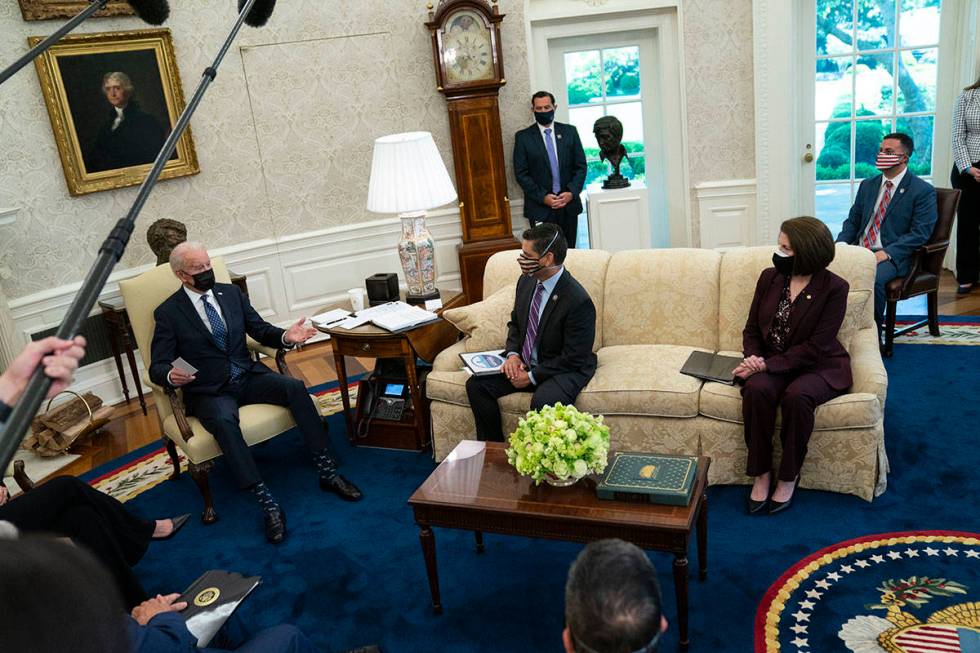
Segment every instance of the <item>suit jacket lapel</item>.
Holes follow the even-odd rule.
[[[911,177],[912,173],[907,171],[898,187],[893,189],[893,192],[884,216],[883,223],[892,212],[894,207],[902,201],[911,182]]]
[[[762,331],[763,339],[767,339],[770,328],[780,300],[783,286],[783,274],[774,273],[770,282],[770,285],[765,294],[759,309],[759,323],[763,326]]]
[[[544,328],[555,307],[559,302],[562,295],[568,273],[566,269],[562,274],[548,298],[547,296],[542,307],[538,327],[538,337],[539,341]]]
[[[800,292],[790,314],[790,332],[791,336],[797,333],[800,324],[817,298],[824,288],[827,276],[827,272],[825,269],[813,275],[808,285]]]
[[[217,343],[215,342],[212,334],[204,325],[200,316],[197,312],[186,292],[182,288],[177,291],[177,302],[179,306],[192,326],[200,330],[210,341],[217,348]]]
[[[857,244],[861,243],[864,234],[873,218],[877,202],[877,198],[880,193],[881,185],[883,182],[883,175],[879,174],[876,178],[876,183],[871,186],[874,190],[866,209],[863,222],[860,231],[858,235],[859,239]]]

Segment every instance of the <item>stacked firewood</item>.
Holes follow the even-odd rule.
[[[81,438],[97,431],[109,421],[113,411],[112,407],[104,406],[101,398],[90,392],[80,396],[73,396],[70,400],[61,403],[35,418],[31,426],[31,433],[22,443],[22,448],[31,450],[41,456],[55,456],[66,452],[71,445]]]

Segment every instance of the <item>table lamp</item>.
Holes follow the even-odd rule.
[[[440,297],[435,285],[436,273],[434,241],[425,224],[426,210],[444,205],[456,200],[457,194],[430,132],[409,132],[380,137],[375,139],[366,210],[378,213],[397,213],[402,225],[402,237],[398,245],[398,252],[408,288],[406,302],[419,304]]]

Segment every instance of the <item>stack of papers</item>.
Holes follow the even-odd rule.
[[[410,305],[404,302],[391,302],[358,312],[358,319],[364,317],[365,313],[371,313],[369,317],[370,321],[381,328],[394,332],[410,328],[439,319],[439,316],[434,313],[415,306]]]

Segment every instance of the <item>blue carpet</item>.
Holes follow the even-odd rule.
[[[284,621],[299,625],[326,652],[368,643],[380,643],[386,652],[450,651],[561,651],[564,579],[580,545],[488,535],[486,554],[476,555],[471,534],[437,528],[436,535],[444,615],[433,616],[418,535],[406,499],[435,466],[428,454],[349,447],[340,414],[330,418],[332,444],[343,459],[343,473],[363,487],[366,499],[352,505],[319,491],[298,437],[290,433],[253,449],[266,481],[288,512],[290,534],[279,548],[264,543],[259,512],[250,496],[236,492],[221,462],[211,477],[220,521],[209,528],[193,519],[174,540],[154,544],[136,570],[151,593],[182,591],[205,569],[220,568],[261,575],[265,582],[239,609],[246,622],[258,628]],[[976,436],[980,413],[975,395],[980,385],[980,347],[897,345],[892,359],[886,361],[890,379],[886,416],[886,441],[892,468],[887,492],[871,504],[855,497],[801,490],[791,511],[776,518],[749,518],[743,514],[744,487],[716,487],[709,489],[709,576],[703,584],[691,577],[691,651],[751,652],[754,613],[769,585],[798,560],[834,542],[874,533],[915,529],[977,530],[975,471],[980,465]],[[129,503],[141,514],[154,517],[200,511],[201,501],[192,480],[186,475],[175,483],[163,483]],[[670,626],[663,651],[675,651],[677,639],[670,556],[650,554],[660,572]]]

